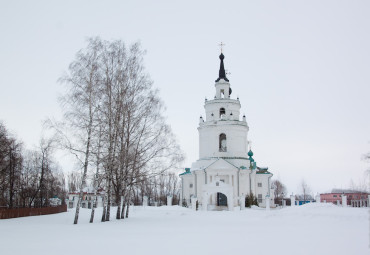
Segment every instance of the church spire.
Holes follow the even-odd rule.
[[[223,79],[228,82],[230,81],[226,78],[226,73],[224,67],[223,59],[225,58],[222,52],[221,53],[219,57],[220,59],[220,64],[219,75],[218,80],[217,78],[216,82],[220,81],[220,79]]]

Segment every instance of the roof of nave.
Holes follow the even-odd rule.
[[[203,158],[199,160],[207,162],[202,166],[199,168],[193,168],[192,170],[189,168],[185,168],[185,172],[179,174],[179,176],[183,176],[189,174],[190,174],[195,171],[203,171],[208,169],[212,169],[212,167],[216,167],[217,170],[220,166],[217,166],[217,164],[221,164],[226,164],[237,170],[255,170],[257,169],[256,173],[261,174],[271,174],[271,173],[267,171],[267,168],[263,168],[255,167],[251,169],[249,167],[242,165],[238,167],[229,160],[236,159],[241,159],[248,160],[247,158],[241,157],[211,157],[207,158]]]

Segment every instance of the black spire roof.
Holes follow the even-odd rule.
[[[219,76],[217,80],[215,81],[217,82],[221,79],[223,79],[228,82],[230,81],[226,78],[226,73],[224,67],[223,59],[225,58],[222,52],[219,57],[220,59],[220,65]]]

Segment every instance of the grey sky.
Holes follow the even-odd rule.
[[[370,151],[370,104],[369,100],[370,90],[370,1],[212,1],[88,1],[0,1],[0,119],[30,148],[37,142],[41,133],[41,121],[47,117],[61,117],[57,97],[62,88],[56,81],[67,68],[77,51],[86,45],[85,38],[89,36],[100,36],[104,39],[121,39],[129,43],[139,40],[147,51],[146,66],[167,107],[166,115],[187,157],[185,167],[198,158],[198,137],[197,128],[199,116],[204,114],[204,97],[214,98],[214,81],[217,77],[219,64],[219,42],[225,42],[225,68],[231,72],[230,80],[234,98],[239,96],[250,127],[249,138],[252,142],[257,164],[270,167],[271,171],[287,185],[290,192],[296,192],[303,177],[315,193],[348,186],[351,178],[356,182],[363,178],[363,172],[370,166],[361,160],[362,155]]]

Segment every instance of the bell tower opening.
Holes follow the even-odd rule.
[[[226,137],[227,136],[223,133],[219,135],[219,151],[222,152],[226,152],[227,150]]]
[[[218,116],[222,119],[224,116],[226,112],[225,113],[225,108],[220,108],[220,114],[219,115],[221,116]]]

